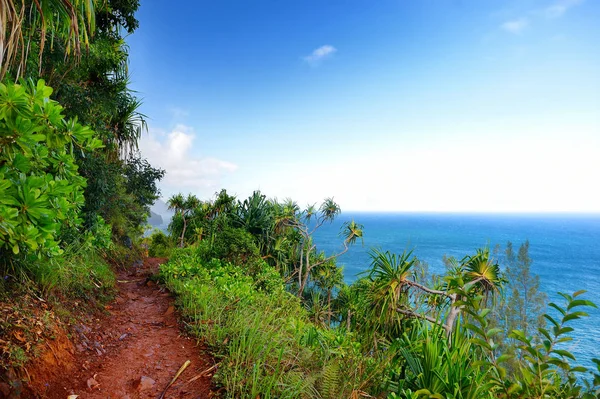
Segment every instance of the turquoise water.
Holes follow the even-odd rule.
[[[342,240],[338,235],[341,223],[353,219],[364,225],[364,246],[358,243],[339,259],[338,263],[344,267],[345,279],[348,284],[354,281],[357,275],[367,269],[370,263],[368,252],[372,246],[400,253],[405,250],[412,250],[416,257],[428,263],[430,272],[442,274],[444,270],[442,259],[443,255],[453,256],[459,259],[466,255],[473,254],[477,248],[499,244],[503,247],[510,240],[517,251],[521,243],[528,239],[530,243],[530,256],[533,260],[532,271],[540,276],[541,289],[547,293],[550,301],[562,304],[558,291],[571,294],[582,289],[589,291],[583,296],[600,306],[600,215],[548,215],[466,214],[401,214],[379,213],[344,213],[331,225],[324,226],[316,237],[317,247],[329,253],[341,249]],[[590,317],[575,322],[574,340],[567,346],[577,357],[579,363],[589,367],[591,357],[600,357],[600,309],[593,309],[588,312]]]

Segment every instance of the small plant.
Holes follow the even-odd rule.
[[[9,341],[7,350],[8,358],[8,364],[16,368],[20,368],[24,366],[27,362],[29,360],[29,356],[28,356],[23,348]]]
[[[147,239],[148,243],[148,257],[170,257],[173,249],[175,246],[171,239],[162,231],[156,228],[152,233]]]

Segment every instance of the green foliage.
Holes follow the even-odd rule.
[[[493,397],[493,383],[489,380],[487,371],[481,365],[477,353],[468,338],[460,328],[455,330],[450,341],[446,337],[445,331],[440,328],[430,329],[422,325],[411,336],[405,335],[395,343],[399,348],[402,360],[405,364],[404,376],[393,384],[399,397],[411,398],[415,396],[425,398],[472,399]]]
[[[459,260],[448,258],[445,276],[428,276],[424,265],[409,252],[402,255],[373,249],[371,269],[351,286],[343,285],[343,273],[336,263],[337,257],[363,236],[362,227],[354,222],[344,223],[342,231],[344,250],[331,256],[317,250],[312,235],[321,226],[332,221],[339,213],[339,207],[332,200],[302,210],[292,201],[270,201],[258,191],[244,201],[236,201],[223,190],[211,201],[201,201],[195,197],[173,196],[169,204],[177,213],[170,226],[171,235],[190,247],[173,251],[170,262],[162,267],[162,278],[179,297],[179,302],[193,332],[203,339],[221,361],[216,379],[231,398],[282,397],[327,398],[367,396],[397,398],[467,398],[568,397],[587,398],[599,389],[597,384],[587,386],[574,376],[585,369],[558,364],[573,356],[560,345],[571,327],[559,325],[556,338],[541,328],[539,337],[530,337],[523,343],[518,332],[511,333],[511,339],[520,344],[512,350],[504,341],[506,323],[494,320],[506,302],[502,300],[503,286],[508,281],[487,247]],[[521,250],[508,277],[515,286],[528,279],[530,261],[526,245]],[[550,358],[534,364],[531,360],[545,356],[547,333],[559,345],[550,349]],[[565,323],[584,315],[565,311]],[[539,380],[555,388],[536,392]],[[571,308],[590,304],[572,297]],[[534,371],[550,370],[535,383]],[[294,299],[287,291],[299,294]],[[600,375],[591,374],[600,382]]]
[[[33,53],[31,58],[42,58],[47,34],[52,39],[63,42],[65,47],[65,55],[74,54],[78,57],[81,53],[81,44],[87,45],[95,27],[94,0],[72,0],[67,4],[61,1],[48,0],[41,2],[36,2],[37,8],[28,3],[8,0],[0,2],[2,11],[0,43],[0,48],[2,48],[0,76],[1,81],[7,71],[13,72],[18,79],[25,70],[30,60],[22,56],[31,49],[27,48],[33,42],[38,51]]]
[[[97,216],[95,223],[92,226],[86,233],[86,241],[89,242],[91,248],[98,250],[103,251],[111,250],[114,245],[112,239],[112,227],[105,222],[101,216]]]
[[[148,238],[148,257],[170,257],[172,251],[174,247],[172,240],[166,235],[161,230],[155,229],[152,233]]]
[[[206,255],[207,257],[221,259],[239,266],[243,265],[250,269],[255,266],[257,262],[262,262],[259,252],[252,235],[243,229],[228,227],[224,227],[220,232],[213,237],[212,244]]]
[[[409,280],[412,276],[412,269],[416,262],[416,258],[411,257],[411,253],[405,253],[398,255],[374,249],[371,252],[372,262],[369,277],[371,284],[366,298],[370,305],[368,312],[370,320],[375,323],[375,328],[389,337],[400,336],[402,315],[396,310],[408,304],[408,296]]]
[[[115,292],[116,281],[114,273],[106,262],[93,246],[85,245],[69,246],[62,255],[50,258],[45,258],[24,263],[24,269],[36,284],[43,296],[55,296],[78,299],[95,302],[99,301],[103,303],[112,298]]]
[[[180,247],[183,248],[185,244],[185,239],[187,227],[188,225],[189,215],[193,213],[201,204],[200,200],[194,195],[190,194],[186,197],[179,193],[169,198],[167,202],[168,208],[173,210],[176,212],[174,219],[182,222],[180,237],[179,236],[180,243]],[[177,224],[172,224],[172,227],[178,227]],[[171,229],[172,233],[175,230]]]
[[[165,175],[165,171],[160,169],[155,168],[150,165],[147,160],[141,158],[139,154],[134,154],[124,162],[123,172],[125,180],[124,183],[125,191],[129,194],[133,196],[133,202],[144,209],[145,214],[149,214],[151,205],[159,198],[160,191],[157,186],[157,182],[161,180]],[[141,224],[145,218],[142,220],[136,220],[137,224]]]
[[[297,298],[285,292],[283,280],[272,267],[265,265],[262,273],[251,276],[244,267],[220,260],[202,261],[205,256],[200,247],[177,250],[167,264],[161,266],[161,275],[168,287],[179,295],[178,302],[182,307],[182,312],[190,320],[191,330],[205,341],[221,361],[215,381],[225,387],[227,397],[236,398],[323,398],[348,397],[376,383],[377,370],[381,371],[384,367],[377,367],[371,358],[364,357],[350,334],[317,328],[308,321],[307,315]]]
[[[567,350],[563,344],[572,340],[569,335],[574,329],[569,325],[572,321],[589,315],[580,307],[597,307],[592,302],[579,298],[586,291],[579,291],[571,295],[559,293],[565,300],[564,306],[560,306],[554,303],[548,305],[557,311],[557,315],[543,314],[551,325],[549,329],[541,327],[537,329],[541,340],[534,340],[522,331],[514,329],[511,333],[511,337],[519,342],[518,349],[523,354],[521,363],[517,373],[518,379],[510,388],[513,397],[549,397],[554,398],[581,397],[583,386],[577,383],[577,375],[588,370],[580,366],[572,366],[570,362],[576,360],[573,354]]]
[[[241,203],[234,215],[234,220],[233,225],[242,228],[257,238],[264,238],[268,233],[271,228],[273,219],[272,204],[267,200],[266,196],[259,191],[254,191],[252,195]]]
[[[86,181],[79,175],[74,156],[75,151],[90,151],[101,147],[101,142],[95,138],[93,131],[72,120],[65,119],[62,107],[55,101],[48,99],[53,90],[41,80],[36,84],[30,82],[19,84],[0,84],[0,250],[9,248],[14,254],[32,251],[47,254],[60,254],[58,238],[62,227],[75,227],[81,222],[77,213],[83,204],[83,190]]]
[[[131,33],[139,26],[134,14],[139,6],[139,0],[109,0],[100,2],[84,0],[72,1],[74,8],[59,1],[39,2],[44,12],[40,15],[38,7],[27,6],[26,19],[18,18],[12,21],[26,32],[28,50],[23,53],[29,57],[18,61],[22,64],[17,71],[8,62],[10,76],[23,72],[25,77],[33,79],[44,78],[54,89],[54,98],[64,106],[63,115],[91,128],[104,147],[92,154],[85,151],[74,151],[79,174],[87,179],[88,184],[83,190],[85,205],[78,217],[82,218],[86,229],[91,229],[99,215],[113,227],[114,240],[121,240],[127,237],[139,238],[144,231],[140,227],[146,219],[150,204],[158,197],[156,182],[162,178],[164,171],[153,168],[136,154],[138,142],[146,126],[145,117],[138,112],[140,101],[128,87],[129,81],[127,70],[128,48],[124,39],[125,32]],[[86,52],[78,53],[77,59],[67,56],[73,53],[82,33]],[[62,239],[68,242],[76,241],[77,232],[72,229],[64,229]],[[9,0],[6,4],[14,4],[17,10],[24,6]],[[19,31],[14,31],[15,37],[20,35]],[[62,30],[69,26],[68,33]],[[44,46],[45,41],[53,46]]]

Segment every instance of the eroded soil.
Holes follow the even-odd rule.
[[[133,271],[121,272],[118,276],[119,293],[114,303],[107,307],[107,315],[96,320],[95,325],[79,325],[75,327],[73,341],[77,344],[70,350],[72,359],[62,363],[57,359],[55,369],[50,372],[42,370],[30,370],[31,385],[38,397],[52,399],[65,399],[70,395],[79,395],[79,399],[111,399],[158,398],[180,368],[188,359],[192,362],[168,390],[164,398],[211,398],[211,381],[212,371],[204,372],[213,366],[213,360],[202,352],[202,348],[198,347],[195,340],[184,335],[178,325],[171,295],[145,278],[155,272],[162,260],[149,258],[145,261],[143,266]]]

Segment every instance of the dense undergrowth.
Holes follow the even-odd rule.
[[[207,260],[198,249],[176,250],[168,264],[161,266],[161,276],[168,287],[178,295],[178,301],[191,329],[212,351],[219,358],[220,366],[214,380],[225,388],[229,397],[252,398],[290,398],[313,397],[327,398],[358,397],[366,390],[377,390],[382,380],[380,363],[386,361],[385,354],[380,358],[363,356],[352,334],[331,329],[317,328],[310,320],[299,299],[285,290],[284,283],[277,271],[265,264],[250,274],[246,268],[216,259]]]

